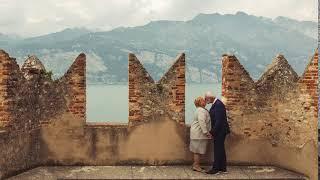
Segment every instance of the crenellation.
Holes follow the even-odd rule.
[[[0,178],[6,177],[22,170],[41,165],[72,165],[76,164],[91,165],[108,165],[135,164],[155,165],[186,164],[191,163],[191,155],[188,149],[189,137],[189,126],[185,124],[185,53],[179,54],[170,68],[159,81],[155,82],[134,54],[130,53],[128,59],[129,115],[128,124],[98,123],[85,123],[86,97],[86,56],[82,53],[75,60],[63,77],[53,81],[39,59],[34,56],[26,62],[20,70],[16,60],[0,49],[0,150]],[[235,164],[256,164],[275,165],[303,173],[311,177],[315,176],[312,171],[317,165],[316,157],[311,155],[317,152],[316,140],[318,93],[317,95],[318,72],[318,50],[314,55],[302,76],[298,77],[283,55],[277,55],[269,67],[259,80],[255,82],[236,57],[230,53],[222,56],[222,94],[231,128],[231,132],[226,142],[228,162]],[[212,157],[207,155],[207,162],[212,161]]]
[[[235,110],[241,108],[240,104],[245,104],[251,102],[246,100],[250,98],[250,93],[247,98],[245,94],[240,92],[250,92],[255,91],[254,87],[254,82],[247,71],[245,69],[240,63],[238,59],[233,55],[223,55],[222,58],[222,99],[228,106],[227,105],[228,110]],[[254,98],[254,96],[251,96],[251,98]]]
[[[175,121],[184,124],[184,115],[185,81],[185,54],[179,54],[174,63],[171,67],[159,81],[155,82],[134,54],[129,54],[129,101],[129,126],[131,127],[135,125],[150,121],[153,119],[161,119],[165,116],[168,116]]]
[[[28,57],[25,61],[21,68],[23,75],[27,80],[29,80],[33,78],[37,77],[41,74],[45,73],[46,72],[45,68],[42,63],[35,55],[30,55],[32,56],[28,56]]]
[[[20,69],[14,58],[11,58],[5,51],[0,50],[0,79],[0,131],[8,133],[6,138],[1,136],[0,139],[4,141],[0,146],[1,149],[8,149],[0,152],[0,156],[5,158],[0,160],[0,166],[5,169],[4,176],[8,173],[23,169],[29,168],[41,163],[40,154],[40,130],[42,126],[52,124],[52,119],[66,111],[68,98],[63,84],[52,80],[50,75],[45,69],[40,60],[34,55],[27,58]],[[69,77],[75,79],[74,89],[84,92],[82,98],[79,92],[74,97],[76,113],[82,116],[85,111],[85,107],[78,104],[85,104],[85,81],[80,77],[85,77],[85,72],[80,70],[86,68],[83,64],[85,60],[80,54],[80,58],[74,66],[79,76],[72,77],[72,73]],[[11,150],[19,149],[19,154]],[[3,171],[0,167],[1,175]],[[17,142],[14,140],[20,140]]]
[[[64,89],[64,93],[66,93],[68,111],[81,118],[85,121],[86,113],[85,111],[86,107],[86,75],[85,77],[86,71],[86,55],[82,52],[75,60],[71,66],[67,71],[65,75],[58,80],[58,84],[63,84],[62,86],[67,88]]]
[[[21,75],[19,69],[19,67],[15,59],[10,57],[9,56],[5,51],[1,50],[0,53],[0,72],[2,72],[0,78],[1,85],[0,90],[1,88],[0,95],[0,99],[2,103],[0,105],[0,111],[3,116],[0,117],[1,126],[0,128],[3,130],[9,130],[16,127],[14,126],[15,118],[13,112],[15,111],[14,106],[17,91],[17,87],[21,86],[19,84],[21,79]]]
[[[319,97],[318,92],[318,49],[317,49],[314,54],[306,68],[303,74],[300,78],[298,84],[299,82],[300,90],[303,92],[308,94],[309,96],[305,97],[307,98],[306,100],[310,102],[310,107],[304,107],[307,108],[312,108],[313,112],[315,117],[318,118],[318,101]]]
[[[254,82],[252,80],[234,56],[223,56],[222,95],[227,107],[232,131],[235,135],[256,139],[261,138],[267,138],[275,145],[279,144],[298,147],[311,140],[316,141],[317,106],[318,102],[317,88],[318,76],[316,69],[318,67],[317,52],[310,61],[305,73],[300,79],[283,55],[277,55],[258,81]],[[309,132],[302,134],[303,129],[309,129],[312,128]],[[291,133],[282,129],[290,129]],[[246,130],[242,129],[245,123]],[[284,118],[288,121],[283,121]],[[303,120],[308,118],[308,121]]]

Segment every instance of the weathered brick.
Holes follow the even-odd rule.
[[[222,58],[222,95],[228,111],[229,117],[234,120],[231,122],[232,132],[241,136],[253,138],[264,138],[269,139],[274,143],[290,146],[298,146],[310,140],[316,141],[317,123],[317,113],[318,97],[317,93],[318,73],[318,50],[314,55],[301,78],[300,79],[282,55],[278,55],[266,71],[257,82],[253,81],[247,72],[239,62],[234,55],[224,55]],[[265,127],[264,121],[269,122],[274,125],[272,129]],[[251,128],[246,133],[241,129],[245,126]],[[284,130],[289,128],[295,133],[288,133]],[[302,123],[304,119],[308,119],[308,124]],[[282,121],[282,118],[288,119],[289,121]],[[277,133],[277,137],[272,136],[273,133]],[[305,133],[308,128],[313,127]],[[263,126],[264,131],[260,131]],[[269,130],[267,134],[265,130]],[[299,105],[304,103],[304,106]]]
[[[184,112],[185,84],[185,54],[179,55],[175,62],[162,78],[156,84],[151,77],[139,61],[134,54],[129,54],[129,70],[128,68],[129,77],[129,125],[134,126],[138,120],[142,122],[147,122],[153,119],[159,119],[161,116],[160,112],[172,115],[169,118],[175,119],[178,123],[184,121],[184,117],[182,117],[175,112]],[[144,109],[149,109],[147,110],[153,113],[143,113]],[[147,93],[152,90],[152,94]],[[137,113],[137,109],[139,109]]]

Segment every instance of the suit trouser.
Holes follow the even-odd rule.
[[[226,134],[219,134],[215,136],[214,137],[214,156],[213,169],[221,171],[226,171],[226,160],[225,143]]]

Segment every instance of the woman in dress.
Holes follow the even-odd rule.
[[[206,103],[205,99],[203,97],[199,97],[195,99],[194,103],[196,107],[196,109],[193,122],[192,122],[190,130],[190,151],[194,153],[193,154],[194,162],[192,166],[192,169],[199,172],[205,172],[205,170],[200,167],[200,156],[204,154],[205,154],[207,148],[208,140],[213,138],[212,137],[211,133],[210,135],[211,126],[211,122],[209,112],[205,109]]]

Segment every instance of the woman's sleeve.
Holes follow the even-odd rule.
[[[203,133],[206,134],[208,131],[206,120],[206,114],[204,113],[207,113],[203,111],[205,110],[202,110],[198,112],[198,118],[199,124]]]
[[[211,123],[211,117],[209,112],[207,110],[206,114],[207,112],[207,121],[206,125],[209,132],[211,129],[211,125],[212,121]]]

